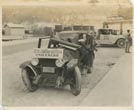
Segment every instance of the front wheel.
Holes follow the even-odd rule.
[[[76,96],[80,94],[81,90],[81,73],[77,65],[74,69],[74,71],[71,82],[70,86],[72,93],[72,94]]]
[[[33,77],[33,75],[30,75],[30,72],[29,74],[27,69],[22,69],[21,76],[22,74],[22,80],[27,89],[31,92],[35,92],[33,91],[37,90],[38,86],[32,83]]]
[[[124,39],[121,39],[117,40],[117,46],[120,48],[124,48],[125,46],[125,40]]]

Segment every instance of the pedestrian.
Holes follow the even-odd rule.
[[[82,74],[86,74],[88,69],[89,61],[88,63],[89,59],[88,61],[89,57],[88,48],[87,48],[85,43],[86,41],[86,34],[82,34],[79,36],[79,40],[78,41],[81,46],[82,46],[79,51],[80,51],[80,56],[81,56],[79,61],[82,68]]]
[[[79,42],[81,46],[82,44],[81,50],[80,48],[80,53],[81,57],[80,62],[84,63],[83,64],[83,73],[82,71],[83,74],[90,73],[92,72],[94,59],[95,57],[94,51],[95,49],[95,44],[94,46],[95,42],[94,37],[92,32],[89,33],[81,35],[83,36],[81,37],[80,35],[80,39]]]
[[[86,43],[87,47],[89,50],[89,57],[88,55],[89,59],[89,62],[88,73],[92,73],[93,67],[93,63],[95,58],[95,54],[94,51],[97,51],[96,46],[97,45],[95,39],[95,32],[94,31],[90,31],[87,35],[87,38]]]
[[[130,53],[130,47],[132,44],[132,40],[130,32],[130,30],[127,30],[127,33],[125,35],[125,51],[126,53]]]

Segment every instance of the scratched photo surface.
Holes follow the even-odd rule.
[[[132,29],[133,12],[132,3],[128,0],[61,0],[5,0],[1,2],[3,4],[2,11],[2,105],[9,107],[13,106],[18,107],[27,106],[44,106],[42,107],[51,106],[113,106],[132,106],[132,53],[133,51],[131,46],[130,48],[130,53],[125,53],[124,35],[126,34],[127,30],[130,30],[131,37],[133,37]],[[80,35],[76,33],[86,33],[87,36],[91,31],[95,33],[94,36],[95,41],[97,44],[96,49],[94,52],[94,61],[92,70],[91,74],[80,74],[81,78],[80,79],[81,91],[77,96],[73,95],[69,85],[63,87],[59,87],[59,83],[65,80],[61,80],[59,76],[56,80],[56,85],[53,87],[45,85],[45,82],[39,85],[39,87],[35,92],[30,92],[26,87],[22,79],[21,69],[20,66],[23,62],[31,60],[34,56],[34,49],[38,50],[39,45],[38,42],[39,38],[54,37],[53,42],[60,42],[60,46],[64,47],[64,50],[60,50],[63,55],[67,47],[68,49],[65,54],[69,56],[66,58],[71,58],[74,53],[77,56],[72,58],[77,59],[75,58],[80,59],[81,57],[78,58],[77,52],[73,53],[81,45],[77,44],[74,44],[73,36]],[[64,37],[64,33],[69,34],[68,37],[73,41],[57,41],[57,36],[59,37],[61,32],[61,37]],[[49,54],[46,53],[39,57],[44,58],[46,54],[48,58],[50,55],[52,60],[48,63],[55,65],[56,62],[52,62],[53,60],[53,54]],[[49,67],[44,67],[43,71],[53,72],[53,68]],[[44,46],[49,45],[48,40],[40,44]],[[59,55],[61,59],[62,55],[56,51],[55,57]],[[39,75],[34,82],[35,84],[40,79]],[[67,60],[57,60],[63,63]],[[101,30],[101,34],[105,34],[104,36],[99,34]],[[70,62],[67,66],[71,66]],[[83,73],[83,69],[79,71]],[[120,43],[119,40],[124,40]],[[52,81],[54,80],[48,78]],[[56,45],[54,44],[52,47]]]
[[[64,4],[72,4],[72,3],[76,5],[77,4],[81,4],[81,5],[85,4],[89,3],[87,4],[97,3],[98,5],[103,4],[104,5],[105,4],[112,5],[116,5],[120,3],[121,4],[129,5],[132,4],[132,0],[4,0],[0,2],[2,2],[4,4],[20,3],[36,3],[40,4],[41,3],[45,4],[50,3],[51,4],[55,3],[59,4],[60,3],[61,4],[62,2],[62,6]]]

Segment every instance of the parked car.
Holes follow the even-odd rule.
[[[98,33],[96,39],[97,44],[103,45],[106,44],[115,45],[120,48],[123,48],[125,45],[125,40],[124,36],[120,34],[118,30],[111,29],[105,28],[107,29],[99,29],[97,33]]]
[[[38,46],[39,47],[34,49],[34,58],[21,64],[20,67],[21,69],[22,79],[26,87],[29,91],[34,91],[38,89],[39,85],[43,83],[44,84],[47,86],[53,86],[57,88],[58,88],[62,87],[66,85],[70,85],[71,90],[74,95],[79,95],[81,91],[81,72],[79,66],[79,54],[78,49],[82,47],[79,45],[67,42],[53,38],[39,38]]]

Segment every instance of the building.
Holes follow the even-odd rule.
[[[111,16],[113,17],[109,17],[111,18],[109,19],[105,22],[103,23],[103,27],[108,27],[114,29],[120,30],[120,31],[121,34],[125,33],[128,29],[132,31],[134,31],[131,29],[133,29],[132,25],[133,27],[132,19],[124,19],[123,17],[115,16]]]
[[[128,29],[132,31],[131,32],[133,31],[133,10],[132,6],[125,6],[127,7],[120,6],[114,14],[106,18],[108,19],[103,23],[103,27],[107,27],[115,29],[120,30],[120,32],[121,34],[126,33],[126,32]]]
[[[25,30],[24,26],[20,24],[16,24],[8,23],[7,25],[6,23],[3,27],[4,31],[4,35],[7,36],[19,36],[23,37],[25,34]]]

